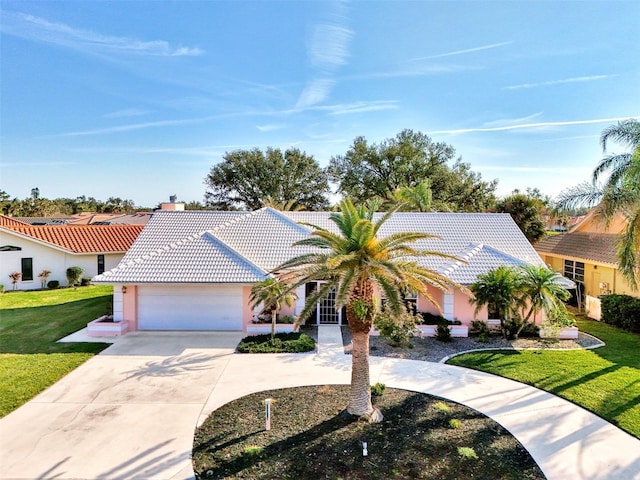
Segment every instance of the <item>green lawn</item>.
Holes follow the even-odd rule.
[[[448,363],[493,373],[531,385],[555,394],[579,405],[597,414],[640,439],[640,335],[629,333],[600,322],[596,322],[583,317],[578,319],[578,325],[581,331],[592,334],[605,342],[607,346],[592,350],[572,351],[525,351],[479,352],[462,355],[451,359]]]
[[[0,418],[21,405],[54,383],[107,346],[103,343],[56,343],[57,340],[86,326],[88,322],[106,313],[111,308],[112,298],[112,286],[92,286],[73,289],[64,289],[27,292],[13,292],[0,295]]]

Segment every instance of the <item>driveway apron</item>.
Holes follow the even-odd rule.
[[[190,458],[195,424],[203,407],[230,359],[242,333],[238,332],[185,333],[179,332],[135,332],[122,337],[113,345],[78,368],[38,396],[0,421],[0,477],[20,479],[53,478],[72,479],[155,479],[190,478],[192,474]]]

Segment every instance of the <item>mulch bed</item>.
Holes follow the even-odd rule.
[[[375,402],[386,417],[382,423],[370,424],[342,414],[348,399],[348,386],[325,385],[274,390],[253,394],[231,402],[214,411],[196,432],[193,451],[194,469],[198,479],[287,479],[296,480],[341,479],[345,480],[384,479],[437,479],[441,480],[492,479],[536,480],[545,478],[528,453],[517,440],[493,420],[465,406],[418,393],[388,388]],[[266,398],[273,398],[271,430],[265,431],[264,407],[261,402]],[[471,447],[478,458],[469,458],[460,454],[458,447]],[[363,456],[362,442],[368,443],[368,456]]]

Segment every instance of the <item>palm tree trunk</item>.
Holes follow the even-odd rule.
[[[352,334],[352,358],[351,381],[349,403],[347,407],[347,412],[353,415],[364,417],[370,422],[381,422],[383,417],[380,411],[372,405],[371,398],[369,364],[369,335],[372,325],[375,312],[373,300],[373,288],[370,282],[364,281],[355,290],[351,301],[347,306],[347,316]]]
[[[277,310],[274,308],[272,312],[271,332],[271,340],[273,341],[275,338],[275,331],[277,315]]]
[[[352,345],[353,343],[352,356],[351,383],[349,402],[347,410],[351,415],[364,416],[369,414],[374,410],[371,402],[370,385],[369,362],[369,332],[352,332]]]

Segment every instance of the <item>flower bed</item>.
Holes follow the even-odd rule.
[[[95,320],[92,321],[87,324],[87,331],[88,335],[93,337],[108,336],[117,336],[124,335],[128,330],[128,322],[124,321],[116,322],[109,315],[105,315]]]
[[[571,339],[577,339],[579,331],[578,327],[568,327],[553,328],[549,329],[541,328],[539,334],[541,338],[557,338],[562,340]]]
[[[247,334],[254,335],[267,334],[271,332],[272,324],[260,323],[253,323],[246,326],[245,330]],[[275,329],[276,333],[287,333],[296,331],[293,324],[276,324]]]

